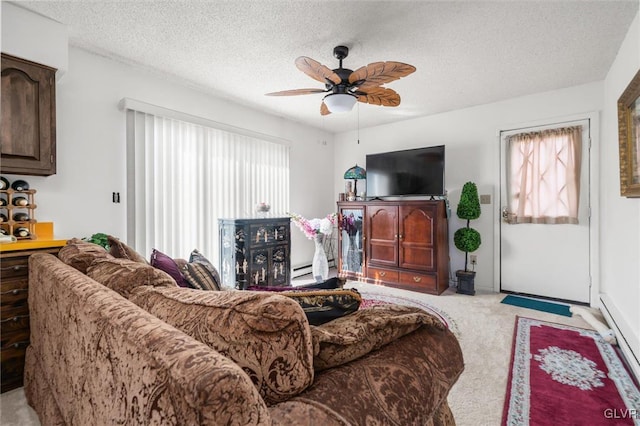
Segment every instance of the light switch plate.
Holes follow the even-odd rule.
[[[480,204],[491,204],[491,195],[489,194],[482,194],[484,195],[480,195]]]

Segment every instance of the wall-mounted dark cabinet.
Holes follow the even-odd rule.
[[[3,53],[1,59],[1,107],[0,111],[2,123],[0,129],[0,172],[10,174],[49,176],[56,173],[56,125],[55,102],[55,69]]]

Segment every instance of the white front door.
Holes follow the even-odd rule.
[[[582,129],[582,161],[580,173],[580,187],[578,217],[578,224],[551,224],[525,223],[511,224],[502,216],[500,223],[500,289],[504,291],[586,303],[590,302],[590,267],[589,260],[590,246],[589,159],[590,136],[589,119],[546,127],[563,127],[580,125]],[[507,185],[506,180],[507,160],[506,138],[513,134],[544,129],[543,128],[522,129],[500,132],[500,204],[503,216],[512,212],[507,211]]]

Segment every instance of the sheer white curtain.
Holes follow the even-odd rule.
[[[154,248],[174,257],[187,258],[194,248],[198,249],[215,264],[219,263],[218,218],[251,217],[258,202],[268,202],[274,212],[285,213],[289,206],[289,146],[227,131],[143,112],[127,110],[128,168],[128,241],[137,251],[148,256]]]
[[[511,213],[509,223],[544,223],[553,224],[566,223],[577,224],[580,187],[580,175],[582,148],[582,140],[581,127],[558,128],[518,134],[507,137],[507,163],[508,208]]]

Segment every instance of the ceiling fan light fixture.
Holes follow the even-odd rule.
[[[356,96],[349,94],[344,94],[339,93],[327,95],[324,99],[324,102],[331,113],[347,112],[351,111],[357,100]]]

